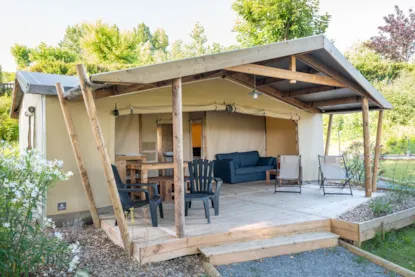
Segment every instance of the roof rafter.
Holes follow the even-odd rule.
[[[225,68],[225,70],[230,71],[249,74],[278,78],[290,80],[293,80],[310,83],[340,87],[345,87],[345,85],[336,80],[332,78],[327,76],[323,76],[299,72],[295,72],[288,70],[277,68],[270,67],[254,64],[247,64]]]
[[[286,98],[282,98],[282,92],[270,86],[266,85],[262,85],[257,87],[261,92],[279,100],[290,105],[312,113],[320,113],[321,111],[307,103],[296,99]],[[253,83],[253,79],[245,74],[227,74],[225,78],[230,80],[234,82],[250,88],[254,88]]]
[[[339,88],[331,86],[316,86],[318,87],[307,88],[284,92],[283,93],[282,97],[286,98],[287,97],[293,97],[310,94],[321,92],[334,90],[338,89],[342,89],[340,88]]]
[[[297,59],[298,58],[305,63],[311,66],[317,70],[326,74],[330,76],[336,80],[342,83],[347,87],[354,91],[358,94],[363,97],[367,97],[371,99],[372,99],[367,92],[364,91],[358,84],[351,80],[345,77],[339,72],[331,67],[325,64],[324,64],[315,58],[307,54],[303,55],[297,55]],[[376,101],[375,102],[380,105],[380,103]]]
[[[357,96],[358,97],[352,97],[336,99],[327,100],[310,102],[311,106],[315,107],[319,107],[332,106],[348,104],[359,103],[361,102],[361,97]]]

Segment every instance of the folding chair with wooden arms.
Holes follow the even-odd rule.
[[[283,193],[301,193],[302,180],[302,176],[301,155],[279,155],[277,159],[278,159],[277,166],[277,174],[275,180],[275,189],[274,193],[280,192]],[[298,188],[297,190],[277,190],[277,188],[285,188],[283,187]]]
[[[342,195],[349,195],[353,196],[351,185],[351,179],[348,174],[348,170],[346,164],[345,159],[343,155],[336,155],[328,156],[318,155],[319,167],[319,173],[320,189],[323,189],[323,194]],[[349,187],[350,193],[338,192],[326,192],[327,189],[336,188],[341,188],[342,190],[347,186]]]

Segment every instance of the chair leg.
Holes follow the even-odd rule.
[[[275,185],[274,194],[278,191],[276,190],[277,188],[277,181],[278,179],[276,175],[275,180]]]
[[[188,214],[189,202],[185,202],[185,216],[188,216]]]
[[[208,198],[204,198],[203,200],[204,204],[205,213],[206,219],[207,217],[208,224],[210,224],[210,220],[209,205],[209,200]]]
[[[159,208],[160,218],[164,218],[163,206],[161,202],[159,205]]]
[[[153,227],[157,227],[158,224],[157,219],[157,207],[155,203],[156,202],[150,202],[150,212],[151,216],[152,224]]]
[[[189,210],[191,207],[191,203],[193,202],[189,201]]]
[[[215,216],[218,216],[219,214],[219,197],[215,197],[215,201],[214,201],[215,203],[214,208]],[[212,200],[213,202],[213,199]]]

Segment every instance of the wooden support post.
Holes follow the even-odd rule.
[[[331,138],[332,124],[333,118],[333,114],[330,114],[329,117],[329,119],[327,133],[326,138],[325,155],[327,156],[329,152],[330,142]]]
[[[296,72],[296,58],[295,56],[291,56],[290,58],[290,62],[289,69],[294,72]],[[289,81],[291,84],[295,84],[297,82],[295,81],[297,80],[293,79]]]
[[[81,179],[90,210],[94,226],[99,229],[100,225],[100,218],[99,218],[94,198],[86,169],[84,163],[79,145],[78,139],[71,116],[69,110],[67,103],[63,96],[64,88],[61,83],[56,83],[56,89],[65,122],[69,137],[76,160]]]
[[[383,115],[383,110],[380,110],[379,113],[378,123],[377,128],[377,132],[375,150],[374,160],[373,167],[372,187],[372,191],[375,192],[377,191],[377,181],[379,165],[379,161],[381,148],[380,144],[381,140],[382,129]]]
[[[366,197],[371,197],[372,195],[371,171],[370,150],[370,145],[369,122],[369,109],[368,98],[364,97],[362,99],[362,110],[363,126],[364,148],[364,155],[365,177],[365,193]]]
[[[184,212],[185,203],[184,196],[184,182],[183,161],[184,163],[183,154],[183,140],[182,142],[183,134],[182,107],[182,82],[181,78],[177,78],[172,80],[172,112],[173,132],[174,172],[174,184],[175,218],[176,236],[180,238],[184,237],[184,227],[185,223]]]
[[[77,73],[80,80],[80,84],[84,101],[91,126],[103,167],[111,202],[113,206],[114,212],[119,228],[121,237],[123,241],[124,249],[128,255],[133,255],[133,247],[129,233],[127,224],[121,204],[113,173],[111,166],[111,162],[107,151],[99,122],[96,108],[91,88],[86,72],[85,68],[81,63],[76,66]]]

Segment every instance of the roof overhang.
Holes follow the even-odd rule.
[[[269,77],[256,73],[256,78],[259,85],[263,79],[266,84],[258,89],[273,90],[281,95],[280,100],[296,105],[296,103],[303,103],[312,111],[316,109],[323,113],[340,112],[354,112],[361,109],[360,97],[368,97],[370,109],[391,109],[392,106],[339,51],[325,36],[320,35],[298,39],[221,53],[152,65],[92,75],[90,79],[92,83],[113,85],[112,92],[105,90],[105,96],[113,94],[132,93],[135,87],[137,92],[154,86],[158,83],[163,85],[170,80],[177,78],[187,78],[198,75],[197,79],[203,79],[205,75],[212,74],[216,72],[223,72],[228,76],[236,75],[228,70],[243,65],[259,65],[279,69],[289,69],[292,57],[296,58],[296,71],[304,73],[311,73],[324,77],[328,77],[343,84],[338,87],[322,86],[318,84],[300,81],[293,84],[287,79],[275,79],[273,83],[268,81]],[[253,76],[248,72],[239,72],[236,74]],[[244,85],[254,81],[245,77]],[[344,103],[340,100],[344,98]]]
[[[246,87],[256,87],[265,94],[296,107],[307,111],[319,113],[340,113],[355,112],[361,110],[361,97],[369,98],[369,109],[391,109],[392,105],[355,69],[327,38],[321,35],[299,39],[198,57],[92,75],[89,84],[95,92],[95,97],[100,98],[135,93],[171,85],[171,79],[182,78],[183,83],[199,82],[217,78],[223,78]],[[65,87],[65,96],[69,101],[82,97],[77,77],[24,72],[22,80],[19,74],[15,75],[20,85],[20,91],[17,91],[16,101],[18,110],[19,93],[39,93],[56,96],[55,83],[60,81]],[[292,70],[293,60],[296,68]],[[61,78],[70,78],[65,81]]]

